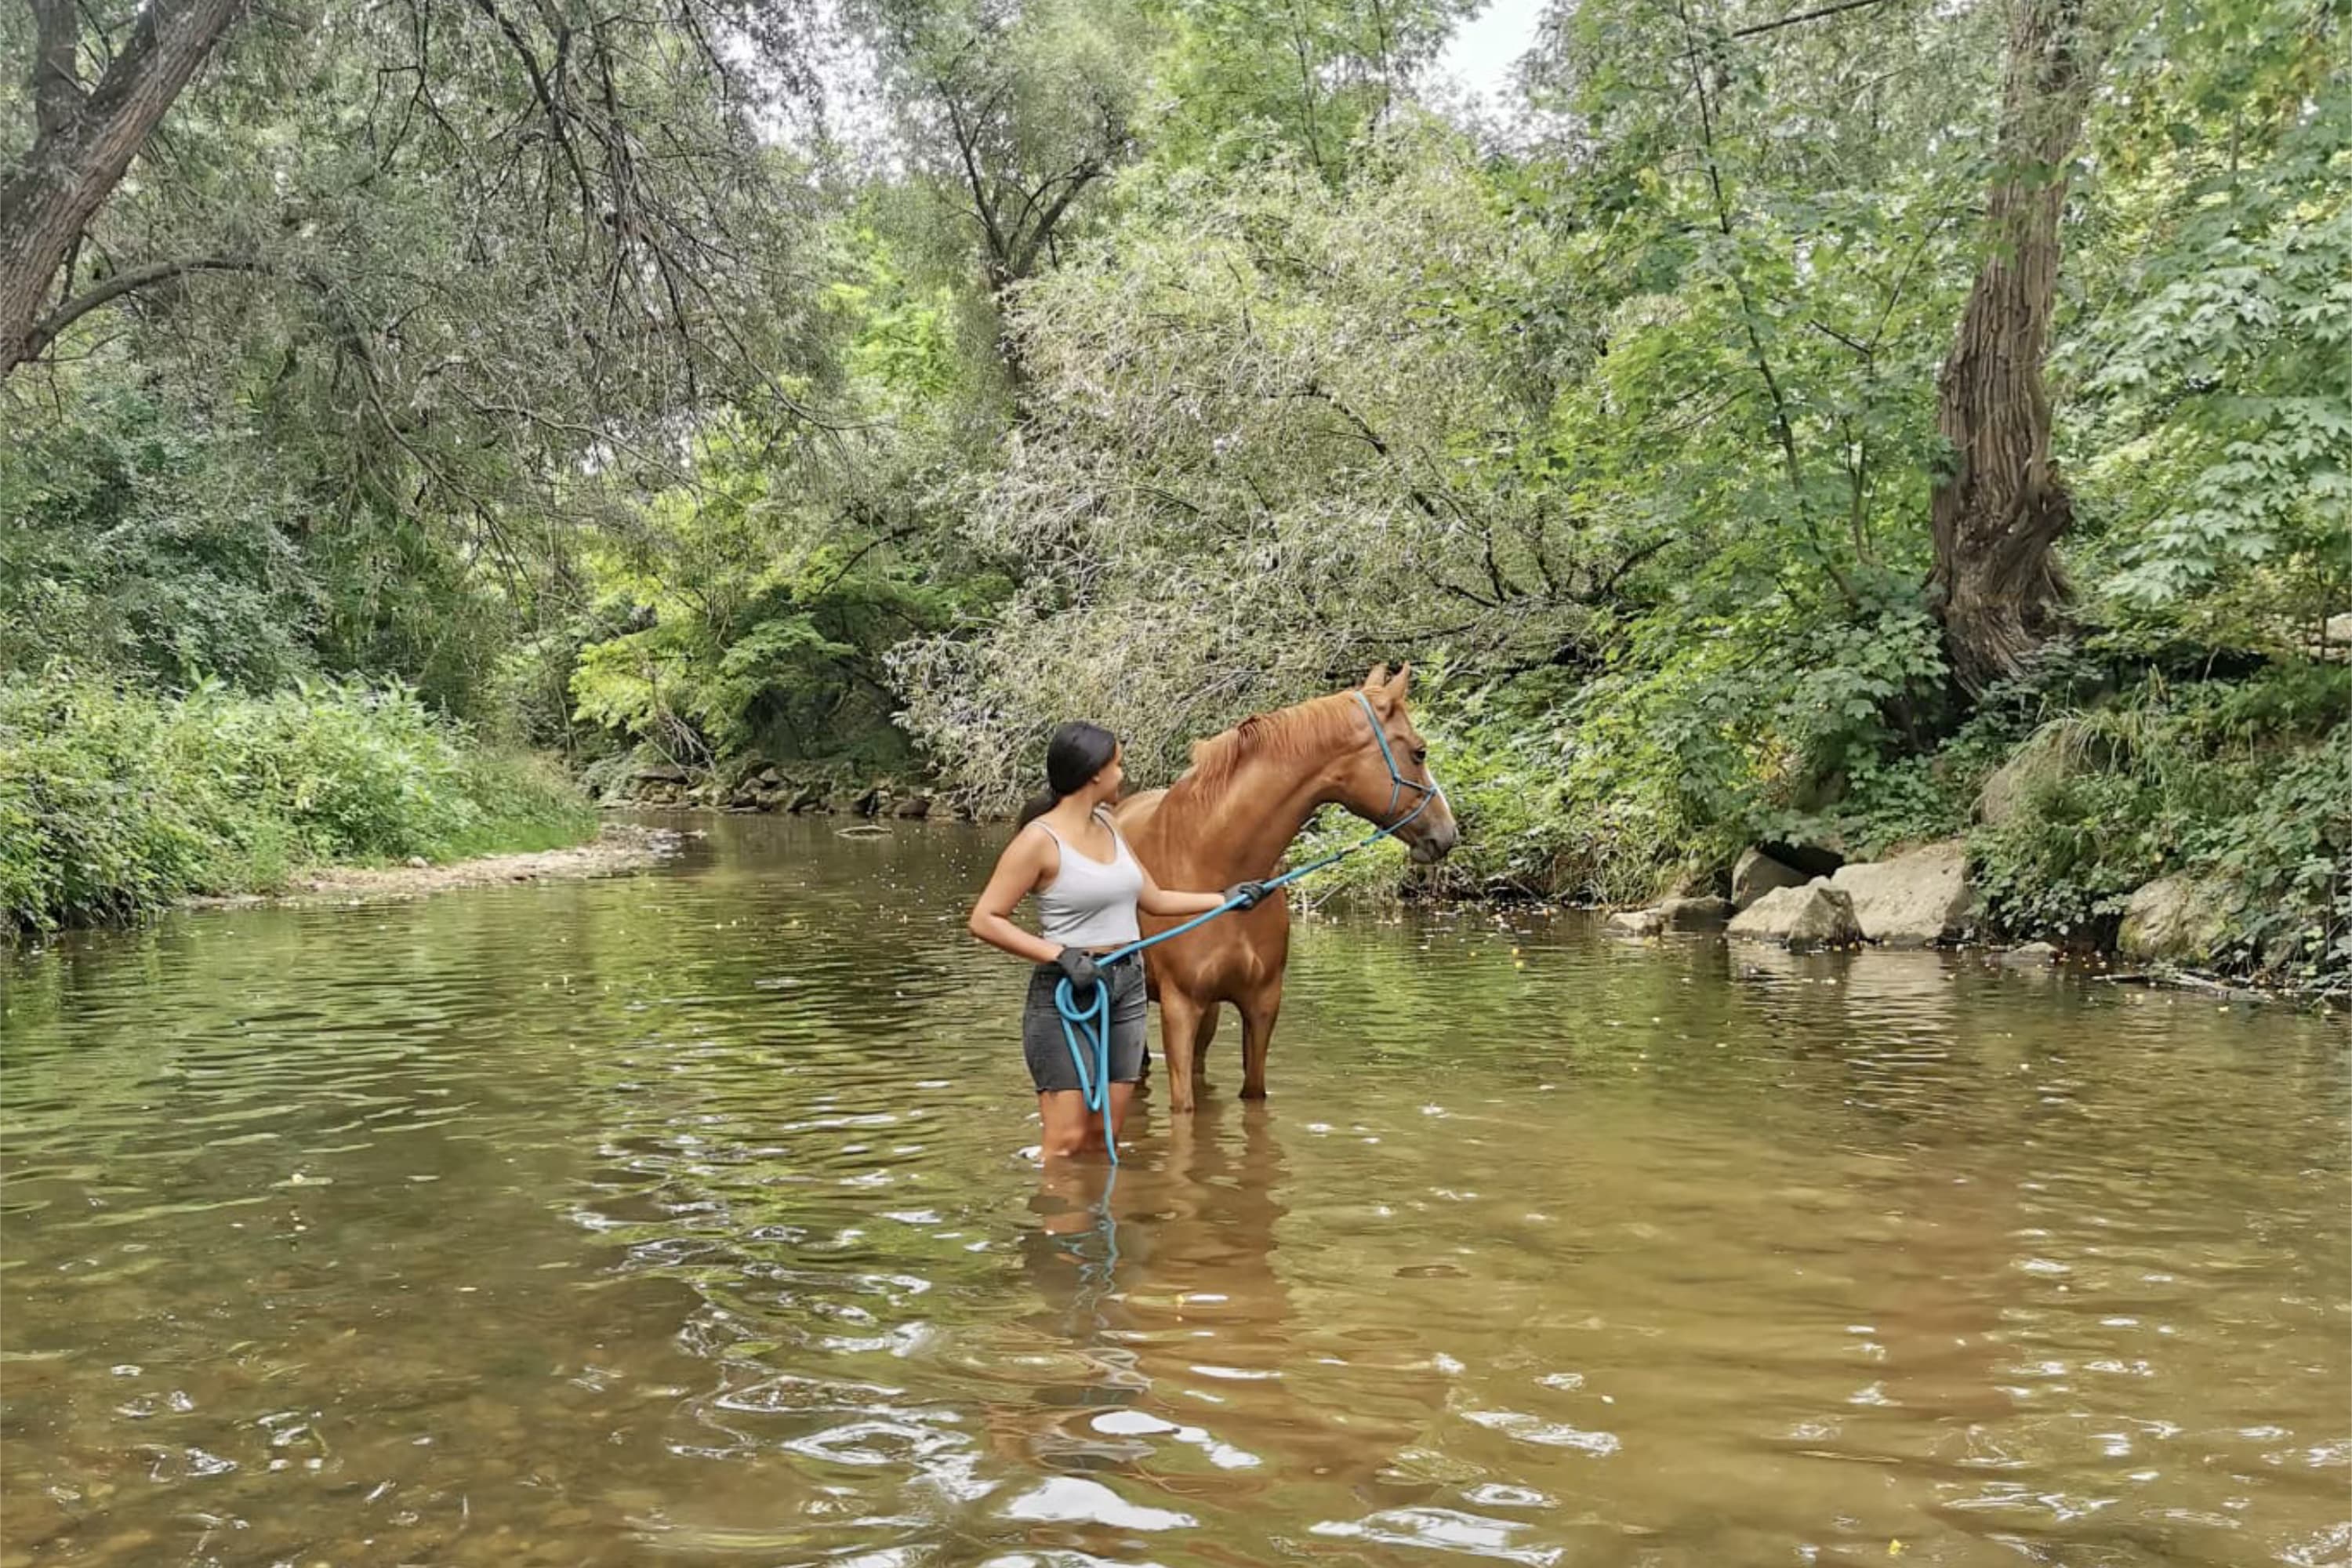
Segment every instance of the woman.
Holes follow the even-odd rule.
[[[1232,899],[1247,909],[1265,895],[1263,883],[1244,883],[1222,894],[1170,891],[1157,888],[1112,824],[1108,806],[1118,796],[1123,778],[1120,746],[1110,731],[1091,723],[1071,722],[1055,731],[1047,752],[1047,789],[1032,800],[971,913],[968,928],[977,939],[1037,965],[1030,978],[1023,1026],[1024,1054],[1038,1093],[1046,1157],[1068,1157],[1101,1142],[1089,1112],[1055,999],[1057,984],[1067,977],[1082,1006],[1097,983],[1110,987],[1109,1103],[1115,1137],[1122,1128],[1141,1071],[1146,1036],[1145,976],[1140,954],[1102,965],[1096,959],[1139,939],[1138,910],[1156,916],[1186,917],[1207,911]],[[1009,918],[1023,896],[1036,894],[1042,933],[1031,934]]]

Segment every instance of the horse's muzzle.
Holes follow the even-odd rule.
[[[1450,818],[1432,825],[1429,830],[1413,839],[1409,846],[1409,858],[1413,864],[1425,866],[1436,863],[1453,851],[1459,842],[1459,828]]]

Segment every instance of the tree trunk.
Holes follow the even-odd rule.
[[[27,357],[44,298],[77,236],[117,184],[135,155],[243,5],[245,0],[156,0],[142,11],[128,44],[86,98],[72,72],[73,8],[56,0],[34,0],[39,39],[31,78],[37,111],[37,132],[32,149],[0,182],[0,379]]]
[[[2051,548],[2071,523],[2071,500],[2051,457],[2051,414],[2042,375],[2060,266],[2058,234],[2067,176],[2096,68],[2084,28],[2084,0],[2015,0],[1996,168],[1988,209],[1988,247],[1938,383],[1938,426],[1952,447],[1953,468],[1937,483],[1931,501],[1935,555],[1929,598],[1941,621],[1954,674],[1971,696],[2029,669],[2039,648],[2062,620],[2068,593]]]

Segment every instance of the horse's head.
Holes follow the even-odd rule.
[[[1454,814],[1428,768],[1426,744],[1407,713],[1410,664],[1391,676],[1384,665],[1373,668],[1349,702],[1370,720],[1360,745],[1342,758],[1333,797],[1353,814],[1377,826],[1399,824],[1396,834],[1416,864],[1431,864],[1444,858],[1458,844],[1459,831]]]

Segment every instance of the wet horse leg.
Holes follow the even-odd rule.
[[[1193,1110],[1195,1096],[1195,1050],[1203,1010],[1199,1001],[1172,985],[1163,987],[1160,1001],[1162,1049],[1169,1082],[1171,1113],[1188,1113]]]
[[[1221,1004],[1213,1000],[1202,1006],[1195,1032],[1192,1080],[1196,1092],[1205,1094],[1213,1088],[1207,1074],[1208,1055],[1218,1031],[1222,1011]]]
[[[1271,1037],[1281,1008],[1281,983],[1276,979],[1240,1003],[1244,1026],[1244,1084],[1241,1093],[1244,1100],[1261,1100],[1266,1097],[1265,1068]]]

